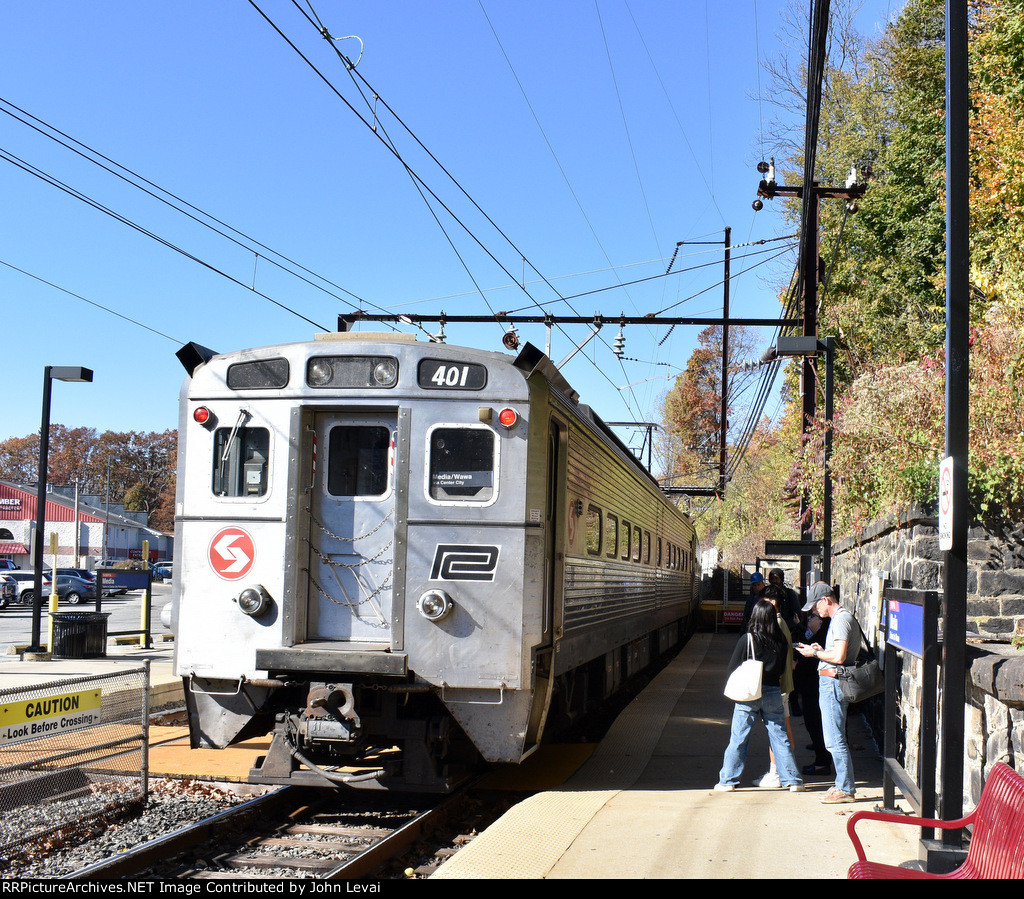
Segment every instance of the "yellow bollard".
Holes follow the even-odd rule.
[[[142,558],[147,570],[148,577],[147,582],[149,585],[143,592],[140,610],[140,634],[138,640],[139,646],[145,648],[146,646],[146,624],[150,602],[150,596],[152,580],[152,576],[149,567],[149,541],[147,540],[142,543]]]
[[[51,591],[49,599],[49,614],[50,612],[48,631],[47,649],[52,655],[53,647],[53,636],[54,622],[53,615],[58,612],[57,577],[57,571],[58,535],[55,531],[50,533],[50,551],[52,559],[51,568]]]

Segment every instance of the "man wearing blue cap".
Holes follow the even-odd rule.
[[[754,572],[750,578],[751,591],[745,605],[743,619],[743,628],[744,633],[748,627],[753,608],[762,597],[762,594],[765,588],[765,583],[763,575],[759,572]]]
[[[818,660],[819,698],[825,744],[832,757],[836,773],[835,783],[822,800],[826,804],[855,802],[855,783],[852,760],[846,738],[846,721],[848,706],[835,675],[838,667],[857,658],[861,645],[860,629],[853,614],[840,606],[832,587],[823,581],[811,586],[803,612],[815,610],[820,617],[831,619],[824,648],[816,643],[809,645],[798,643],[794,647],[801,655]]]

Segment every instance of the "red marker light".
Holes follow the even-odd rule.
[[[505,427],[510,428],[516,424],[519,417],[516,411],[510,408],[505,408],[499,413],[498,418],[499,423]]]
[[[212,414],[208,408],[204,407],[199,407],[194,410],[193,415],[194,420],[201,425],[205,425],[210,421]]]

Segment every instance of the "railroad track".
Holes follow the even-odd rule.
[[[467,792],[459,791],[424,809],[424,796],[413,799],[419,809],[386,795],[284,787],[76,872],[65,879],[85,880],[131,877],[141,879],[274,879],[286,876],[320,879],[372,878],[390,862],[459,815]]]

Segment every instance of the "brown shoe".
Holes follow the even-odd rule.
[[[833,789],[827,792],[821,800],[822,804],[834,804],[855,802],[856,798],[854,795]]]

